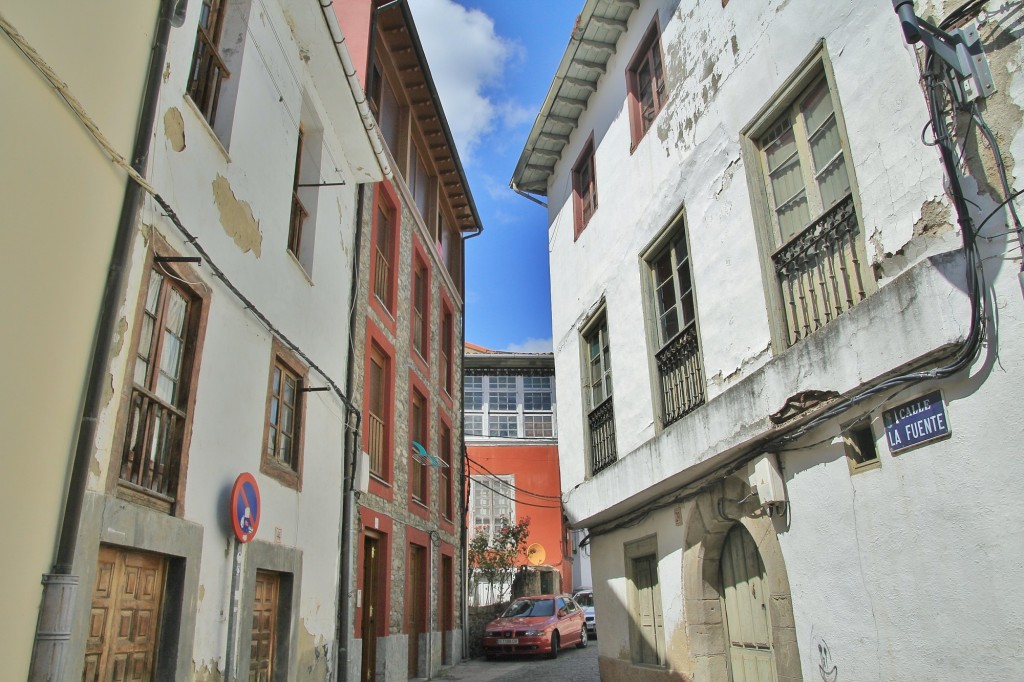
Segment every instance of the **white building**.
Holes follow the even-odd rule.
[[[378,181],[389,171],[378,131],[354,74],[332,6],[306,0],[195,0],[161,5],[167,55],[155,63],[155,120],[143,174],[151,187],[131,225],[134,238],[122,264],[127,272],[103,385],[106,389],[88,459],[71,574],[79,577],[60,663],[37,658],[33,679],[212,679],[323,680],[335,675],[343,463],[353,447],[354,416],[348,396],[357,196],[360,185]],[[245,471],[259,488],[247,487],[236,505],[232,486]],[[86,51],[87,35],[68,33]],[[28,23],[33,13],[23,9],[18,16]],[[59,239],[63,225],[47,225]]]
[[[1020,112],[1024,99],[1016,5],[996,2],[918,2],[916,12],[951,31],[976,21],[995,85],[972,80],[976,119],[962,112],[945,139],[949,168],[939,153],[927,103],[936,101],[937,121],[949,121],[950,96],[921,77],[942,62],[922,46],[909,48],[888,0],[697,2],[690,0],[587,0],[515,172],[512,188],[547,200],[563,499],[572,524],[590,529],[602,679],[815,680],[1019,679],[1024,673],[1018,645],[1024,628],[1024,533],[1013,499],[1024,469],[1018,442],[1024,430],[1012,414],[1020,403],[1024,357],[1020,249],[983,123],[994,131],[1013,186],[1024,143]],[[955,202],[946,188],[959,186],[966,201]],[[977,309],[985,325],[971,324]]]

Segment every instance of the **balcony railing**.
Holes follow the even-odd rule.
[[[688,327],[678,334],[663,348],[656,355],[656,362],[658,367],[662,397],[663,423],[666,426],[678,420],[705,402],[705,384],[695,323],[691,323]]]
[[[864,299],[865,295],[856,240],[860,232],[854,207],[853,196],[849,194],[776,252],[772,257],[780,285],[785,313],[789,346],[805,338]]]
[[[390,275],[390,264],[386,255],[378,246],[375,250],[375,261],[374,294],[386,307],[390,305],[389,289]]]
[[[368,413],[367,425],[368,431],[368,452],[370,460],[370,472],[378,476],[383,476],[384,472],[383,468],[384,460],[385,438],[385,426],[383,420],[373,413]]]
[[[198,31],[191,71],[188,86],[188,93],[212,127],[215,122],[222,81],[230,76],[230,72],[218,53],[216,45],[207,34],[205,29],[200,27]]]
[[[182,453],[182,439],[186,417],[185,413],[167,404],[141,387],[135,386],[132,393],[130,411],[120,472],[120,479],[144,490],[172,500],[177,495],[177,485]]]
[[[595,474],[613,464],[617,459],[614,423],[613,399],[609,397],[590,412],[588,418],[590,430],[591,460],[591,473]]]

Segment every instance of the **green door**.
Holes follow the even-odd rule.
[[[729,647],[729,663],[732,682],[776,682],[775,667],[771,642],[771,630],[765,586],[766,582],[764,566],[752,537],[742,526],[736,525],[730,530],[724,545],[721,559],[722,605]]]

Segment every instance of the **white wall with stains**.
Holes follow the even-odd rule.
[[[928,118],[914,51],[905,45],[890,0],[712,2],[641,2],[548,183],[553,332],[559,396],[560,451],[567,512],[575,525],[599,530],[593,541],[594,586],[601,617],[602,674],[622,680],[642,671],[630,666],[628,607],[623,546],[650,533],[657,536],[668,668],[701,679],[719,679],[720,669],[697,652],[704,636],[722,646],[722,625],[692,630],[687,556],[705,551],[692,534],[690,497],[671,505],[671,496],[773,432],[768,416],[799,390],[831,390],[846,395],[966,337],[970,321],[958,232],[938,153],[921,140]],[[812,431],[780,457],[791,509],[786,517],[769,522],[792,601],[793,630],[803,680],[1016,679],[1024,674],[1017,646],[1024,624],[1015,607],[1024,595],[1024,534],[1012,501],[1024,472],[1019,445],[1024,429],[1012,416],[1024,386],[1024,296],[1019,283],[1020,245],[1007,231],[1005,211],[985,226],[981,246],[993,319],[986,347],[967,374],[885,393]],[[822,39],[831,62],[854,169],[864,243],[877,291],[854,309],[786,352],[773,351],[741,133]],[[657,393],[641,282],[647,268],[639,256],[685,208],[708,403],[665,430],[656,425]],[[978,22],[999,92],[980,107],[999,139],[1013,186],[1022,140],[1019,23],[1022,3],[988,2]],[[594,476],[588,475],[581,329],[602,301],[607,309],[613,376],[618,463]],[[623,74],[654,13],[658,13],[669,102],[632,152]],[[894,456],[886,446],[883,411],[936,388],[942,389],[952,437]],[[598,210],[577,240],[573,233],[572,168],[591,133],[595,142]],[[990,154],[972,135],[964,168],[976,223],[1001,202]],[[869,416],[881,467],[851,475],[840,434],[846,423]],[[961,3],[917,2],[919,14],[935,20]],[[651,512],[637,526],[621,527],[638,508]],[[779,566],[768,565],[769,579],[779,578]]]
[[[238,95],[232,105],[224,96],[216,130],[210,127],[186,92],[202,2],[190,2],[183,27],[172,29],[148,178],[229,281],[283,334],[345,391],[358,184],[381,176],[380,168],[366,166],[374,157],[318,4],[284,1],[230,4],[249,7],[248,23],[235,45],[243,54],[231,77]],[[243,547],[243,576],[252,573],[258,556],[296,566],[296,627],[278,632],[289,644],[287,679],[326,680],[331,674],[336,622],[345,406],[331,391],[305,393],[301,425],[303,446],[300,488],[288,486],[260,471],[274,335],[214,274],[210,262],[194,268],[210,297],[191,431],[183,521],[202,525],[202,548],[197,590],[184,598],[196,608],[193,640],[179,644],[192,648],[192,671],[177,671],[181,679],[220,680],[225,673],[228,631],[232,612],[231,581],[235,548],[229,517],[229,494],[236,477],[244,471],[254,474],[261,488],[262,510],[257,539],[268,545],[266,551]],[[113,361],[112,387],[129,386],[138,294],[148,276],[143,265],[152,234],[157,231],[181,256],[198,255],[155,202],[146,199],[123,310],[123,340]],[[287,249],[298,131],[301,123],[321,164],[303,183],[337,183],[314,190],[303,239],[315,239],[311,257],[302,263]],[[90,489],[107,494],[122,444],[117,439],[119,399],[112,399],[105,410]],[[250,623],[235,616],[239,644],[235,667],[248,661]],[[310,368],[307,386],[327,387],[325,376]]]

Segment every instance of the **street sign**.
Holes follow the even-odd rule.
[[[231,498],[231,515],[232,527],[239,542],[246,543],[253,539],[258,529],[261,510],[261,501],[258,485],[252,474],[245,472],[238,476],[232,489]]]
[[[913,400],[883,412],[883,418],[890,453],[897,453],[906,449],[942,438],[950,436],[949,424],[941,391],[937,390]]]

